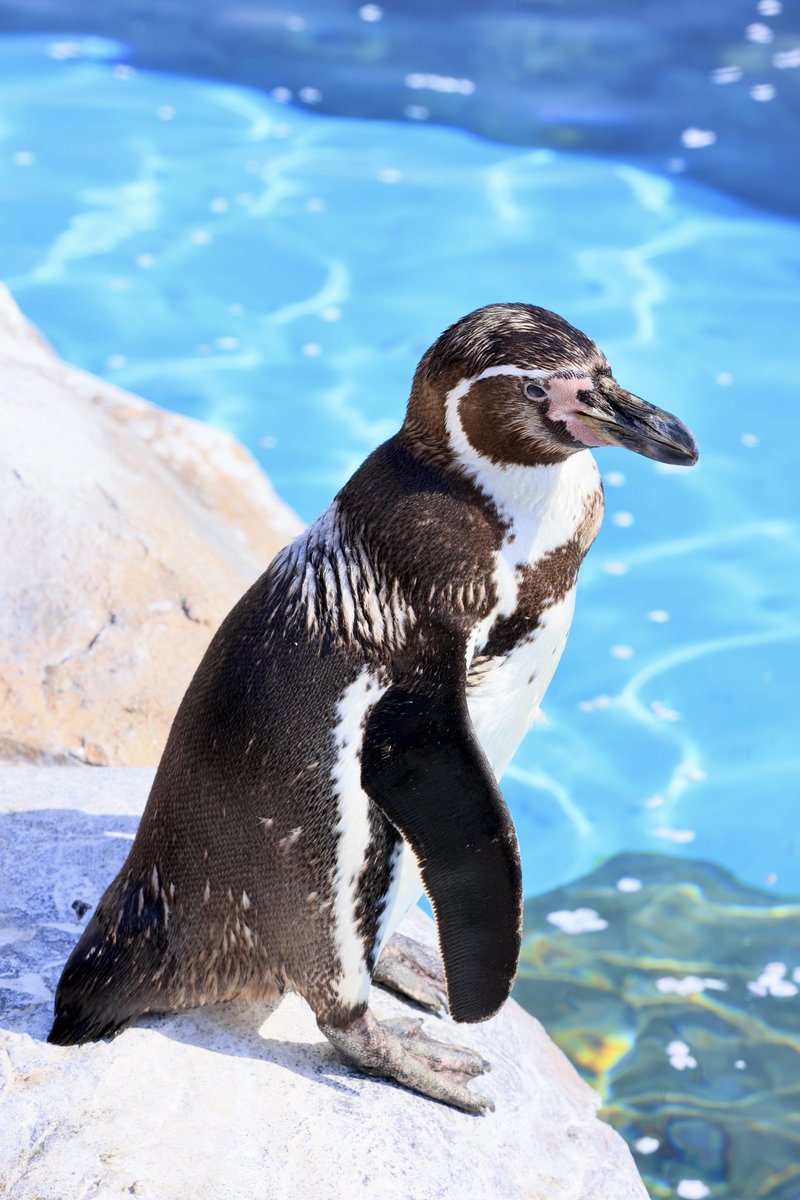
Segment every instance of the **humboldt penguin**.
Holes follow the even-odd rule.
[[[377,1021],[368,1006],[371,983],[379,979],[434,1009],[444,990],[455,1021],[482,1022],[504,1004],[514,980],[521,938],[522,882],[517,839],[498,781],[533,719],[562,653],[572,617],[577,573],[602,521],[603,490],[590,447],[622,446],[663,463],[695,463],[696,443],[681,421],[620,387],[601,351],[590,339],[551,311],[521,303],[488,305],[455,322],[428,350],[417,367],[403,428],[369,456],[323,514],[276,558],[225,619],[200,664],[176,715],[134,843],[120,872],[106,890],[65,967],[57,990],[52,1043],[81,1043],[115,1033],[143,1013],[170,1011],[235,998],[276,1000],[288,990],[304,996],[329,1042],[358,1067],[473,1113],[493,1106],[466,1086],[487,1065],[473,1052],[431,1038],[416,1021]],[[404,913],[425,891],[435,914],[444,972],[407,940],[391,939]]]

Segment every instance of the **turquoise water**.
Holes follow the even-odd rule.
[[[283,496],[311,520],[373,446],[397,429],[418,355],[451,320],[485,302],[518,298],[554,308],[602,345],[623,385],[680,414],[695,430],[702,454],[696,470],[666,469],[616,449],[597,452],[608,493],[606,523],[583,571],[574,631],[544,708],[550,722],[530,734],[505,783],[523,843],[528,893],[558,885],[620,849],[664,850],[717,860],[750,882],[800,890],[800,846],[794,831],[800,761],[794,707],[800,665],[795,349],[799,317],[800,227],[682,181],[649,174],[625,163],[498,146],[450,129],[315,116],[245,89],[118,68],[122,48],[88,38],[73,44],[74,59],[53,59],[53,38],[0,39],[1,192],[0,275],[65,358],[163,404],[232,431],[258,456]]]
[[[573,634],[544,706],[548,721],[528,736],[503,784],[522,843],[526,893],[532,896],[571,882],[616,852],[656,852],[712,861],[759,888],[799,893],[797,686],[800,662],[796,343],[800,319],[800,226],[679,178],[654,175],[623,161],[500,146],[450,128],[319,116],[241,87],[128,69],[122,48],[99,39],[0,38],[0,275],[63,357],[160,403],[232,431],[257,455],[282,495],[308,520],[318,513],[365,455],[399,426],[416,359],[447,324],[472,308],[492,301],[525,300],[559,311],[603,346],[622,385],[685,418],[697,436],[701,461],[694,471],[665,468],[618,450],[597,451],[608,499],[604,527],[583,569]]]

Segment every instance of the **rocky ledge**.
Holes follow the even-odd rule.
[[[408,1200],[646,1200],[646,1194],[624,1141],[596,1116],[597,1099],[535,1020],[512,1001],[482,1026],[454,1026],[449,1018],[425,1017],[437,1036],[472,1046],[492,1063],[492,1071],[480,1085],[497,1102],[494,1114],[472,1117],[350,1069],[318,1032],[311,1012],[301,999],[289,995],[278,1009],[234,1003],[141,1021],[110,1042],[65,1049],[46,1044],[55,985],[64,961],[104,887],[128,850],[153,773],[146,770],[68,771],[0,770],[0,1193],[18,1200],[137,1196],[142,1200],[253,1200],[303,1196],[307,1200]],[[378,1016],[411,1015],[411,1006],[375,987],[371,1005]],[[416,909],[403,931],[434,944],[433,923]]]
[[[22,316],[7,291],[0,284],[0,510],[4,514],[0,542],[0,760],[43,764],[156,765],[181,697],[215,629],[238,598],[300,527],[299,519],[279,500],[255,461],[234,439],[201,423],[163,410],[61,363]]]

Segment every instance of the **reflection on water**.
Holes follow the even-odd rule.
[[[515,997],[537,1016],[605,1100],[603,1113],[628,1140],[653,1196],[724,1197],[728,1200],[799,1200],[800,1187],[800,902],[746,886],[717,865],[650,854],[621,854],[580,880],[526,902],[523,959]]]

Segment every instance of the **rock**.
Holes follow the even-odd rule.
[[[159,409],[60,362],[21,315],[6,289],[0,289],[0,509],[3,513],[0,582],[0,757],[18,762],[153,765],[158,761],[174,712],[214,630],[238,598],[301,524],[279,499],[251,456],[229,436],[195,421]]]
[[[128,849],[152,774],[142,770],[87,772],[5,770],[0,774],[0,946],[0,1177],[13,1200],[81,1196],[247,1200],[390,1198],[508,1200],[647,1200],[625,1142],[594,1115],[598,1100],[537,1023],[513,1001],[483,1025],[454,1027],[448,1018],[425,1017],[440,1036],[474,1047],[493,1063],[481,1087],[496,1100],[496,1112],[476,1119],[350,1069],[322,1037],[305,1002],[290,995],[275,1012],[267,1006],[230,1004],[142,1020],[111,1042],[66,1049],[45,1044],[55,985],[65,959],[98,898]],[[378,1016],[410,1014],[412,1007],[376,987],[371,1001]],[[417,909],[403,931],[433,942],[433,924]]]

